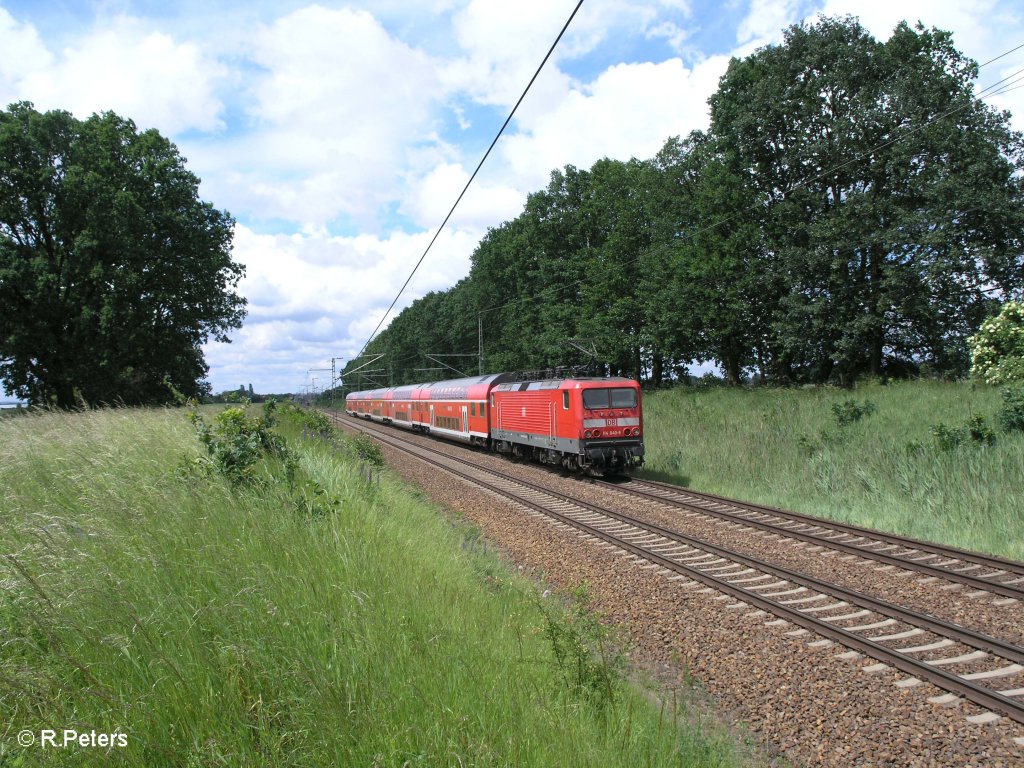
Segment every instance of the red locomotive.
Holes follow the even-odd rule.
[[[603,473],[617,473],[642,464],[644,455],[640,385],[626,378],[554,378],[523,381],[521,375],[506,373],[350,393],[346,399],[347,414],[416,430],[569,469]]]

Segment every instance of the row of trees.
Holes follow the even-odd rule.
[[[851,17],[789,28],[784,43],[732,62],[710,101],[710,128],[668,141],[652,160],[600,160],[587,171],[569,166],[553,172],[548,187],[530,195],[521,216],[489,231],[474,253],[470,275],[448,291],[430,294],[407,308],[367,347],[367,354],[383,353],[391,384],[424,379],[424,354],[469,353],[477,349],[480,323],[486,371],[587,363],[579,346],[594,344],[602,369],[660,383],[681,373],[693,361],[714,361],[734,383],[747,374],[774,382],[851,382],[862,374],[903,374],[926,365],[943,374],[962,374],[969,368],[968,338],[1002,301],[1024,292],[1024,140],[1009,128],[1009,114],[995,112],[972,92],[979,67],[956,50],[949,33],[900,24],[886,43],[877,42]],[[477,361],[465,357],[453,366],[474,374]]]

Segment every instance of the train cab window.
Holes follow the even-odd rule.
[[[604,388],[583,390],[583,399],[585,408],[593,410],[610,408],[629,409],[637,407],[637,399],[636,390],[629,388]]]
[[[567,390],[563,390],[562,397],[563,410],[569,410],[569,393]]]
[[[629,388],[616,388],[610,390],[611,408],[631,409],[637,407],[637,397],[636,390]]]

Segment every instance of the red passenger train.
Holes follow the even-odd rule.
[[[349,393],[345,401],[348,414],[473,444],[513,456],[531,458],[544,463],[599,473],[618,473],[643,463],[644,452],[641,395],[638,383],[626,378],[556,378],[524,381],[519,374],[500,373],[483,376]]]

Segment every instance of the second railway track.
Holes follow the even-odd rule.
[[[664,483],[632,480],[626,483],[597,482],[603,487],[668,505],[674,508],[722,520],[851,555],[935,577],[1014,600],[1024,599],[1024,563],[917,540],[764,506],[697,492]]]

